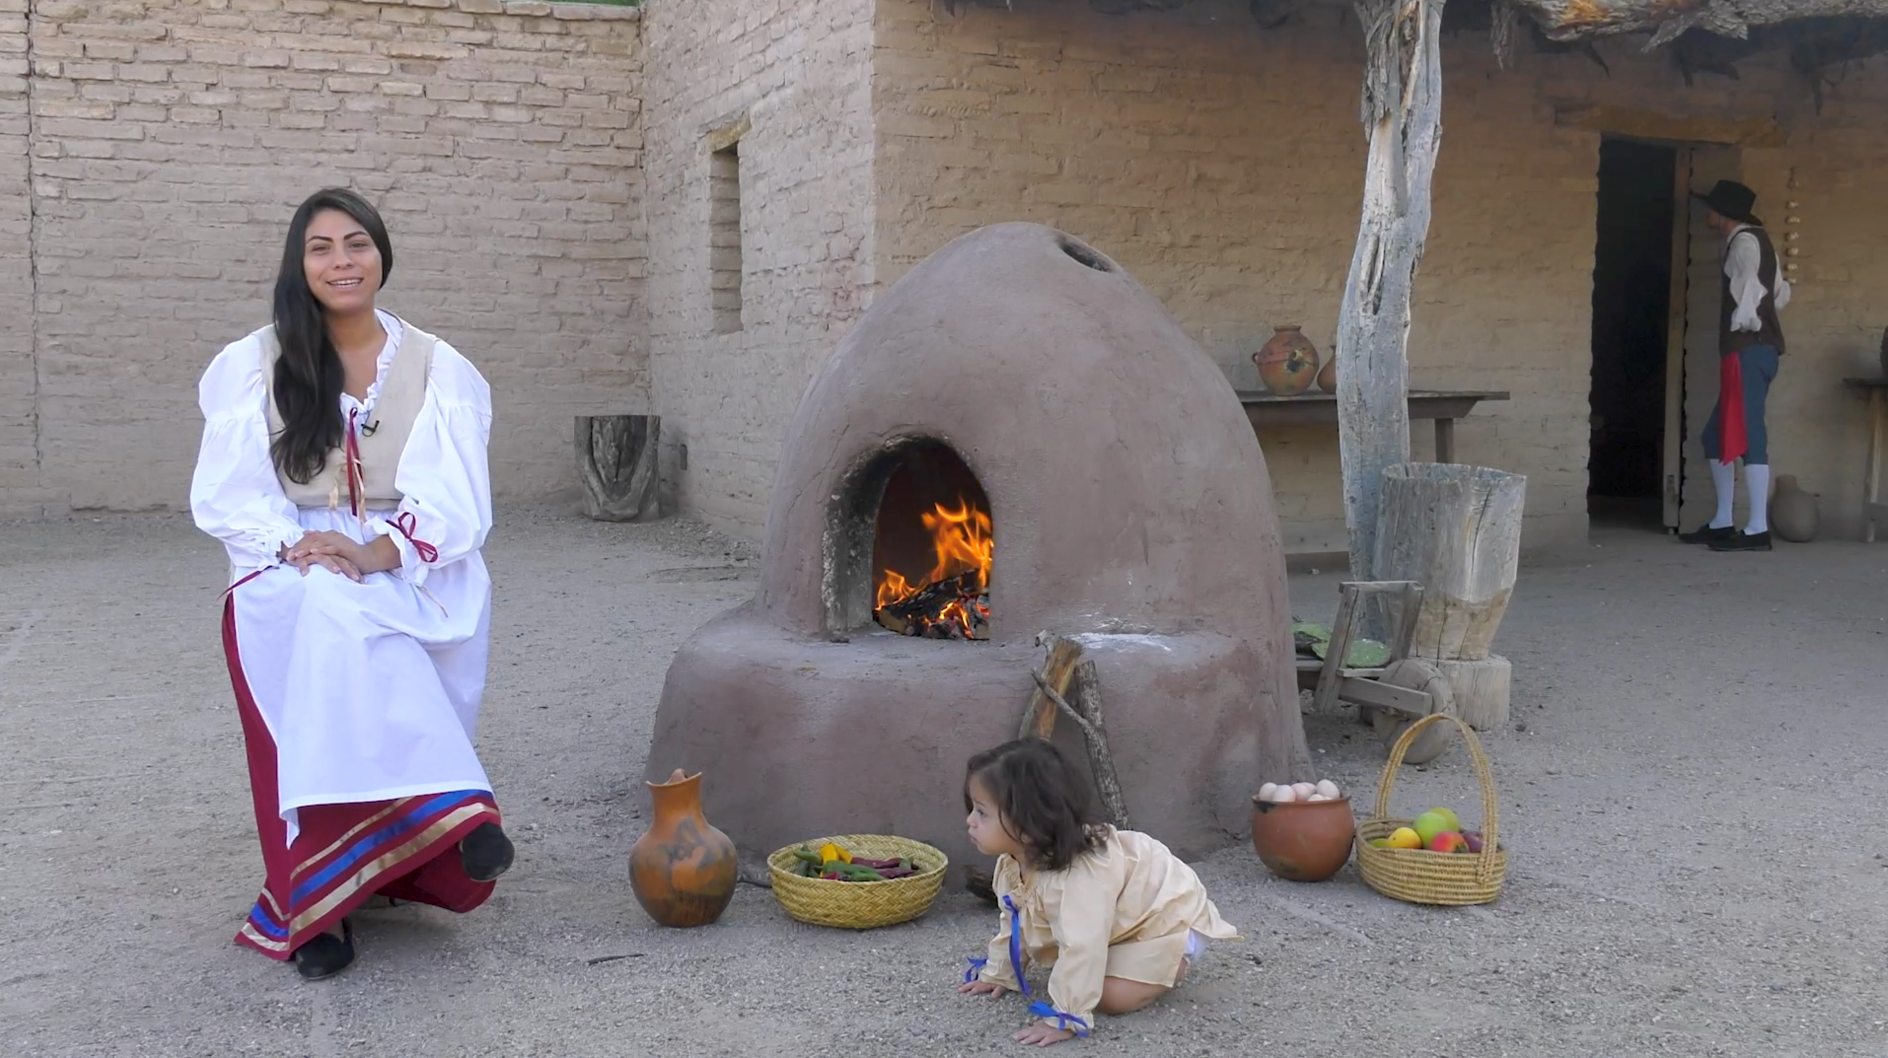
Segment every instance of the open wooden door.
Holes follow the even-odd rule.
[[[1676,149],[1673,192],[1676,200],[1673,221],[1665,380],[1665,422],[1662,438],[1662,524],[1669,529],[1679,529],[1685,429],[1684,404],[1685,380],[1685,335],[1687,315],[1688,265],[1691,251],[1690,240],[1691,211],[1689,201],[1691,182],[1692,150],[1689,146]]]

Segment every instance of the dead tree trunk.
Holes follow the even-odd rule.
[[[592,519],[617,522],[654,520],[659,514],[657,455],[660,423],[659,416],[627,415],[575,416],[574,442],[582,485],[585,514]]]
[[[1367,61],[1361,110],[1369,145],[1360,230],[1342,302],[1337,331],[1339,432],[1351,578],[1372,580],[1381,471],[1409,459],[1406,344],[1410,326],[1412,289],[1429,226],[1431,180],[1441,131],[1440,24],[1444,0],[1354,0],[1366,35]]]

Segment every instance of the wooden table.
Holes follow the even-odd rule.
[[[1845,378],[1843,384],[1866,394],[1869,400],[1869,436],[1863,506],[1864,542],[1875,542],[1878,522],[1888,523],[1888,505],[1881,502],[1880,478],[1888,459],[1888,378]]]
[[[1335,394],[1312,392],[1291,396],[1281,396],[1262,391],[1239,390],[1237,394],[1255,430],[1264,427],[1338,423]],[[1436,463],[1454,463],[1453,426],[1455,420],[1466,416],[1479,401],[1507,401],[1511,395],[1505,391],[1466,391],[1410,390],[1407,399],[1410,420],[1431,419],[1435,422]]]

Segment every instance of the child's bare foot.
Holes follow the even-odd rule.
[[[1044,1047],[1077,1037],[1073,1030],[1058,1029],[1044,1022],[1024,1028],[1013,1034],[1013,1039],[1023,1044]]]

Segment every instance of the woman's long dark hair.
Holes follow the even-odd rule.
[[[297,210],[290,223],[273,297],[273,321],[282,352],[274,367],[274,398],[285,427],[270,443],[274,464],[293,482],[307,483],[321,470],[330,451],[341,444],[344,430],[339,403],[345,380],[344,368],[325,327],[324,311],[307,283],[304,265],[306,233],[313,216],[328,209],[346,213],[363,226],[379,250],[382,266],[381,287],[392,272],[393,253],[384,222],[375,208],[353,191],[328,187],[310,196]]]
[[[1099,848],[1105,839],[1106,825],[1097,813],[1089,789],[1060,750],[1046,739],[1026,738],[1006,743],[972,757],[967,764],[964,794],[966,813],[973,808],[969,787],[974,779],[989,793],[1012,835],[1023,845],[1034,869],[1053,871],[1068,867],[1079,854]]]

